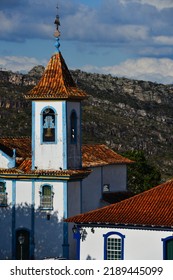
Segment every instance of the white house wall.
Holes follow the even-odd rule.
[[[86,178],[82,181],[82,213],[87,212],[91,210],[99,208],[101,205],[100,206],[100,202],[102,195],[102,187],[103,183],[102,178],[102,167],[98,167],[96,168],[92,168],[92,173]]]
[[[77,214],[81,213],[81,198],[80,200],[81,194],[81,182],[79,181],[75,182],[69,182],[68,185],[68,217],[73,216]],[[73,238],[72,229],[72,225],[70,224],[68,224],[68,241],[70,245],[69,252],[69,259],[75,259],[76,255],[76,243],[74,239]]]
[[[15,227],[16,229],[21,227],[30,229],[31,227],[31,213],[32,195],[32,186],[31,182],[23,181],[19,181],[16,183],[15,198],[16,202],[15,203],[16,207],[15,222]]]
[[[103,169],[103,185],[105,184],[109,184],[110,186],[110,192],[125,191],[127,190],[127,168],[125,164],[124,165],[120,165],[116,164],[118,165],[114,165],[104,166]]]
[[[15,158],[11,157],[10,158],[7,154],[0,150],[0,168],[6,168],[4,169],[13,168],[15,165]]]
[[[83,260],[89,259],[104,260],[104,239],[103,235],[110,232],[119,233],[125,236],[124,241],[124,259],[127,260],[163,260],[163,244],[162,239],[167,237],[172,236],[173,232],[167,231],[142,230],[136,229],[131,229],[109,228],[94,228],[95,232],[92,234],[91,228],[85,227],[82,229],[86,229],[87,234],[85,240],[80,240],[80,259]]]
[[[90,168],[92,169],[92,173],[86,178],[82,181],[82,212],[87,212],[91,210],[96,209],[103,206],[101,201],[102,197],[103,189],[104,184],[109,184],[110,186],[110,192],[126,191],[127,189],[127,169],[126,165],[108,165],[110,166],[105,166]]]

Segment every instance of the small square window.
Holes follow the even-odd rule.
[[[110,184],[104,184],[103,187],[103,192],[109,192],[110,190]]]

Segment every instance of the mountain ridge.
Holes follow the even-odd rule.
[[[173,143],[173,86],[155,83],[148,81],[136,80],[114,77],[110,75],[86,73],[80,70],[72,70],[71,73],[78,86],[88,94],[88,99],[83,102],[83,119],[82,123],[83,135],[83,143],[103,143],[121,154],[128,150],[143,150],[149,160],[153,163],[160,169],[163,178],[168,178],[172,176],[173,154],[172,141]],[[1,135],[6,136],[31,136],[31,102],[24,99],[25,93],[31,89],[37,84],[44,70],[44,66],[38,66],[30,70],[28,74],[14,73],[11,71],[0,71],[0,127]]]

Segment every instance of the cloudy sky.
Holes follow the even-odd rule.
[[[59,8],[59,13],[61,24],[60,28],[61,34],[61,51],[70,69],[80,69],[85,71],[103,73],[132,78],[160,82],[165,84],[169,83],[173,83],[173,0],[0,0],[0,68],[15,71],[28,71],[34,66],[40,64],[45,66],[51,56],[55,51],[53,34],[55,29],[54,20],[57,12],[56,7],[58,2]]]

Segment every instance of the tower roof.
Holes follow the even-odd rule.
[[[61,52],[56,52],[51,58],[39,82],[25,97],[32,100],[47,99],[45,100],[51,99],[55,100],[56,99],[79,99],[79,100],[83,99],[87,97],[87,94],[83,91],[79,89],[75,83],[61,54]]]

